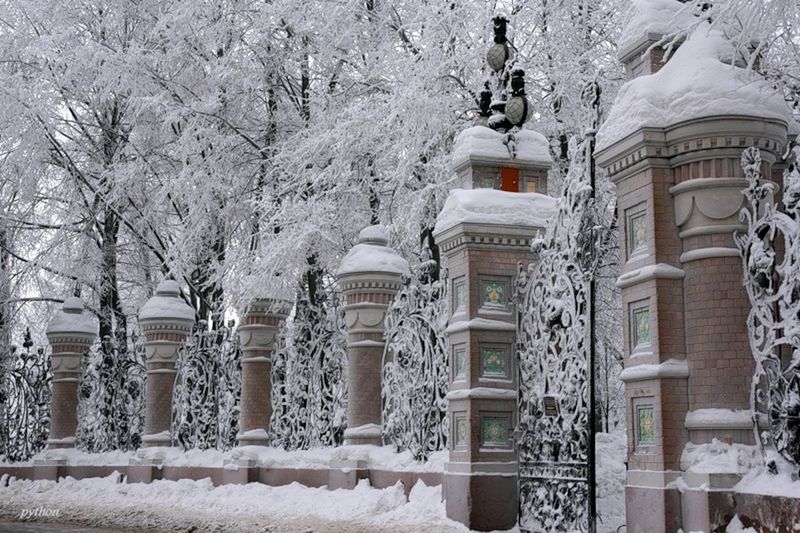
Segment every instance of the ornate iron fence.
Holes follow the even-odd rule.
[[[50,359],[43,348],[34,348],[28,331],[21,351],[15,346],[9,346],[0,363],[3,367],[0,371],[0,455],[9,461],[24,461],[45,448],[50,429],[50,402],[52,394],[52,373]]]
[[[762,180],[762,162],[759,149],[749,148],[742,154],[742,164],[748,184],[745,194],[748,205],[741,211],[741,219],[747,226],[746,231],[735,234],[735,241],[742,254],[745,286],[751,305],[748,321],[749,338],[755,364],[751,398],[756,434],[771,470],[777,471],[776,454],[794,465],[795,469],[800,463],[800,146],[795,146],[784,179],[783,205],[785,211],[781,212],[772,198],[776,188],[772,182]]]
[[[200,321],[189,338],[182,345],[179,351],[177,363],[177,373],[173,397],[173,411],[172,432],[174,441],[185,449],[198,448],[214,448],[225,450],[235,446],[238,432],[239,406],[241,391],[241,351],[238,338],[231,324],[209,331],[206,321]]]

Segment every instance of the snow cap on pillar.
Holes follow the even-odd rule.
[[[157,287],[154,295],[149,299],[145,303],[140,310],[139,317],[140,322],[148,321],[167,320],[183,320],[195,322],[195,312],[180,296],[180,286],[175,280],[164,280]]]
[[[360,231],[358,243],[346,255],[342,261],[336,273],[337,277],[356,275],[360,273],[368,273],[372,272],[401,275],[410,273],[408,262],[389,246],[389,231],[384,225],[371,225]]]
[[[97,322],[93,316],[85,310],[85,306],[82,300],[74,296],[66,298],[61,308],[52,319],[47,328],[46,333],[48,336],[66,333],[78,333],[97,336],[98,332],[98,326]]]

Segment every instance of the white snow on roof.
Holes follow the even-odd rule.
[[[633,0],[627,19],[618,42],[618,47],[621,57],[625,55],[630,49],[638,43],[640,37],[649,33],[659,34],[666,36],[671,35],[686,29],[696,20],[688,9],[687,5],[676,0]]]
[[[735,56],[733,45],[718,31],[710,29],[708,23],[698,26],[674,55],[657,73],[636,78],[623,85],[607,118],[597,134],[597,150],[602,150],[642,127],[666,127],[686,120],[719,115],[743,115],[777,119],[789,122],[790,112],[781,95],[765,80],[754,73],[724,62]]]
[[[359,233],[359,242],[344,257],[336,274],[338,276],[360,272],[378,272],[400,274],[409,274],[408,262],[392,248],[388,246],[389,239],[388,232],[384,226],[368,226]]]
[[[452,166],[457,166],[465,161],[478,158],[485,159],[502,159],[509,160],[511,156],[507,146],[504,142],[506,135],[484,126],[474,126],[461,132],[456,139],[452,156]],[[552,160],[547,139],[541,134],[532,130],[520,130],[514,134],[516,145],[516,160],[527,163],[549,166]]]
[[[537,227],[545,227],[555,211],[557,201],[552,197],[537,193],[519,193],[488,189],[454,189],[450,193],[441,212],[438,216],[434,232],[440,233],[461,223],[492,224]]]
[[[147,300],[140,310],[139,315],[139,320],[164,319],[177,319],[190,320],[194,321],[195,313],[193,309],[180,298],[180,287],[178,283],[172,280],[165,280],[160,283],[156,289],[154,296]]]
[[[97,335],[98,331],[98,326],[97,322],[93,316],[85,311],[84,303],[78,297],[67,297],[63,303],[62,307],[55,315],[50,322],[47,328],[47,333],[84,333]]]

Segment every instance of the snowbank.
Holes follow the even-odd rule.
[[[623,28],[618,44],[620,56],[623,56],[638,43],[639,39],[644,35],[651,33],[667,36],[677,33],[688,28],[696,20],[688,9],[687,5],[676,0],[633,0],[626,23]]]
[[[106,527],[209,531],[233,530],[250,531],[284,530],[288,527],[292,531],[327,530],[337,522],[342,522],[335,530],[342,531],[341,524],[349,524],[348,531],[380,529],[397,525],[437,531],[467,531],[464,527],[446,518],[440,486],[428,487],[420,481],[412,488],[408,500],[400,483],[384,489],[371,488],[368,480],[361,480],[353,490],[306,487],[297,483],[276,487],[255,483],[240,485],[232,484],[214,487],[209,479],[172,481],[156,480],[151,483],[122,484],[117,473],[104,478],[78,480],[68,477],[59,482],[0,479],[0,507],[7,513],[41,505],[50,508],[70,510],[66,519]],[[325,525],[322,520],[335,523]]]
[[[737,492],[778,496],[793,498],[800,498],[800,479],[796,479],[795,475],[796,469],[782,457],[773,452],[769,452],[765,460],[759,457],[759,464],[746,473],[738,484],[734,488]],[[774,461],[777,470],[777,474],[771,474],[765,464]]]
[[[655,74],[639,77],[626,83],[620,90],[613,106],[597,135],[597,149],[602,150],[642,127],[666,127],[686,120],[719,115],[745,115],[789,121],[790,112],[782,97],[768,83],[756,74],[729,64],[735,52],[733,45],[718,30],[712,30],[705,22],[697,27],[669,61]]]
[[[457,136],[453,150],[452,159],[452,166],[456,167],[472,159],[501,159],[506,160],[511,157],[508,147],[508,134],[503,134],[484,126],[474,126],[463,131]],[[516,159],[528,163],[549,166],[552,162],[549,149],[549,143],[543,135],[532,130],[521,130],[513,134],[515,143]]]
[[[256,466],[264,468],[291,468],[328,469],[332,460],[365,460],[368,468],[412,472],[443,472],[447,454],[446,450],[433,453],[426,463],[416,462],[409,451],[395,452],[393,446],[355,445],[332,448],[313,448],[306,450],[287,451],[282,449],[264,446],[242,446],[227,452],[212,449],[206,450],[193,449],[186,451],[172,447],[157,447],[143,448],[141,452],[149,458],[157,457],[165,466],[224,467],[227,461],[245,456],[256,460]],[[127,466],[131,460],[137,457],[136,452],[127,452],[117,451],[98,453],[87,453],[76,449],[44,450],[26,462],[14,463],[14,466],[32,466],[35,461],[56,458],[65,459],[68,465],[94,465]]]
[[[389,236],[387,229],[380,225],[365,227],[359,234],[359,241],[344,257],[337,271],[338,276],[360,272],[382,272],[400,274],[409,274],[408,262],[393,249],[388,246]]]
[[[83,301],[76,297],[68,297],[63,303],[62,307],[55,315],[50,322],[47,328],[47,333],[57,333],[74,332],[98,335],[98,324],[94,317],[85,311],[85,307]]]
[[[538,193],[519,193],[502,191],[491,189],[453,189],[450,193],[441,212],[438,216],[434,232],[440,233],[461,223],[491,224],[536,227],[545,227],[556,210],[557,199]]]
[[[626,468],[625,464],[627,440],[624,427],[618,427],[611,433],[596,433],[597,485],[597,506],[599,518],[598,531],[605,533],[615,532],[626,522],[624,488],[626,477]]]

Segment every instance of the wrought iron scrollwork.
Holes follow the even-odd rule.
[[[238,431],[239,406],[241,390],[241,351],[237,336],[231,326],[220,326],[209,331],[206,321],[201,320],[190,337],[182,345],[178,354],[176,379],[173,400],[173,438],[183,449],[198,448],[202,449],[211,448],[226,450],[235,446]]]
[[[740,216],[748,228],[734,237],[743,259],[744,283],[751,305],[748,321],[749,338],[755,364],[751,398],[753,412],[756,420],[756,435],[767,458],[776,453],[796,467],[800,464],[800,146],[794,146],[788,167],[784,175],[783,213],[773,201],[775,184],[762,180],[762,162],[759,150],[751,147],[744,151],[741,161],[748,185],[744,192],[747,203]]]
[[[0,442],[0,455],[9,461],[25,461],[45,448],[50,429],[50,412],[52,373],[50,359],[43,348],[32,349],[33,344],[27,331],[22,351],[11,345],[1,362],[5,367],[0,376]]]
[[[519,423],[516,433],[520,468],[520,528],[524,531],[587,531],[589,526],[588,446],[589,442],[589,275],[592,265],[592,234],[590,188],[582,178],[584,146],[572,142],[573,162],[564,197],[559,200],[558,210],[545,236],[534,241],[533,250],[539,254],[539,261],[519,270],[515,285],[515,300],[518,307],[519,407]]]

